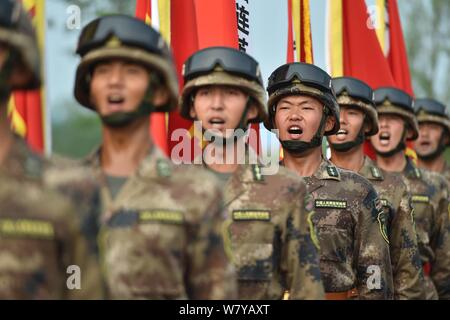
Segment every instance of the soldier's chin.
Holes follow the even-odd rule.
[[[383,153],[392,151],[394,148],[394,146],[386,145],[388,146],[378,144],[373,146],[375,147],[375,149],[381,152],[383,152]]]
[[[431,155],[435,152],[436,152],[436,149],[431,150],[427,149],[425,150],[420,150],[416,149],[416,152],[418,156],[423,157],[427,157]]]

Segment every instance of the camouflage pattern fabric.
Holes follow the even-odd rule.
[[[386,218],[377,194],[372,185],[364,178],[352,172],[338,168],[329,161],[323,159],[316,173],[310,177],[305,177],[309,192],[314,199],[315,213],[313,223],[317,230],[320,244],[320,267],[326,293],[346,292],[355,289],[357,293],[357,299],[392,299],[394,295],[391,263],[389,252]]]
[[[174,166],[158,148],[154,147],[140,165],[136,173],[128,179],[115,198],[112,199],[99,163],[99,152],[94,153],[86,162],[101,185],[101,198],[102,210],[100,226],[99,247],[102,265],[102,270],[107,287],[107,297],[115,299],[236,299],[236,283],[234,270],[225,253],[221,235],[222,209],[222,194],[213,175],[202,169],[191,166]]]
[[[281,166],[278,174],[270,175],[261,175],[262,166],[258,164],[246,164],[239,167],[229,180],[224,189],[224,195],[227,217],[224,226],[224,238],[237,271],[238,277],[239,299],[324,299],[324,291],[321,279],[317,247],[318,243],[311,220],[314,214],[311,197],[307,197],[305,182],[295,173]]]
[[[405,180],[411,191],[412,197],[412,205],[415,211],[416,225],[418,236],[419,251],[423,263],[426,268],[430,270],[429,274],[425,274],[426,287],[427,293],[427,299],[448,299],[450,292],[450,244],[448,234],[448,189],[445,179],[438,174],[422,169],[417,168],[411,160],[407,157],[407,164],[403,172]]]
[[[358,173],[370,181],[379,195],[382,206],[388,218],[388,226],[389,244],[393,275],[394,287],[394,299],[425,299],[424,282],[424,278],[421,259],[420,258],[415,227],[414,214],[411,204],[411,196],[410,191],[404,182],[403,177],[399,174],[386,172],[376,166],[374,162],[369,158],[365,157],[364,164]]]

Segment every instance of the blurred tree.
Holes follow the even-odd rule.
[[[433,0],[427,1],[417,0],[409,1],[398,1],[404,27],[404,31],[415,94],[418,97],[428,96],[433,97],[447,104],[450,100],[450,91],[448,87],[450,80],[450,75],[449,71],[450,63],[450,25],[448,18],[450,15],[450,1],[446,0]]]
[[[400,12],[404,29],[404,33],[415,94],[416,97],[432,97],[440,101],[445,104],[450,108],[450,92],[449,88],[450,78],[450,24],[448,18],[450,15],[450,1],[446,0],[431,0],[427,1],[417,0],[404,1],[398,1]],[[445,152],[446,160],[450,162],[450,149]]]
[[[101,136],[100,122],[96,114],[85,109],[79,106],[74,99],[64,101],[60,101],[51,107],[54,112],[52,112],[53,117],[52,122],[52,145],[53,153],[73,158],[82,158],[89,154],[100,142]],[[96,17],[108,14],[119,13],[123,14],[134,15],[135,7],[135,0],[110,0],[106,1],[70,0],[63,0],[69,5],[76,5],[80,7],[82,14],[83,25]],[[74,57],[73,47],[62,49],[62,52]],[[50,17],[48,23],[50,29],[54,27],[59,28]],[[69,31],[67,28],[63,30]],[[64,106],[64,108],[59,107]]]
[[[64,116],[60,119],[52,121],[52,135],[53,153],[73,158],[81,159],[90,153],[96,146],[100,144],[101,136],[101,128],[100,121],[96,114],[81,107],[70,101],[63,104],[66,109]]]

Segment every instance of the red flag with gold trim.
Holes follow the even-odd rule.
[[[167,155],[169,154],[169,150],[167,134],[167,114],[163,113],[152,113],[150,116],[150,133],[155,144]],[[152,22],[152,9],[151,0],[136,0],[136,9],[135,13],[136,17],[146,22],[147,24],[155,26]],[[166,33],[159,28],[163,36],[166,40],[171,37]],[[155,8],[159,14],[159,8]]]
[[[186,59],[197,50],[211,46],[226,46],[238,48],[235,1],[226,0],[211,1],[207,0],[185,0],[155,1],[136,0],[136,16],[149,22],[158,29],[170,44],[172,48],[181,88],[183,84],[183,79],[181,74],[182,66]],[[195,152],[201,149],[201,136],[196,136],[197,133],[193,126],[193,122],[182,118],[178,112],[172,112],[165,117],[159,116],[158,120],[154,120],[154,115],[152,115],[151,130],[155,141],[164,140],[167,144],[166,152],[169,156],[174,146],[178,144],[179,140],[171,141],[171,133],[177,129],[185,129],[192,144],[192,151],[191,158],[195,158]],[[158,26],[154,25],[155,10],[158,12]]]
[[[286,61],[287,63],[298,62],[314,63],[313,58],[313,53],[311,29],[310,8],[309,0],[287,0],[288,14],[287,52]],[[283,150],[280,146],[280,159],[283,159]]]
[[[13,130],[18,134],[24,137],[33,150],[39,152],[43,152],[51,141],[45,141],[45,130],[46,126],[45,115],[45,91],[43,86],[41,90],[14,91],[8,106],[8,113]],[[45,33],[45,1],[39,0],[22,0],[24,9],[28,11],[32,19],[38,37],[38,41],[41,51],[41,63],[44,64],[43,53]]]
[[[394,79],[397,86],[411,95],[414,96],[406,48],[397,4],[397,0],[382,0],[387,1],[386,4],[389,20],[389,48],[387,56],[388,62]],[[406,155],[417,161],[417,155],[413,147],[413,143],[408,141],[407,146]]]
[[[288,4],[288,25],[287,58],[287,63],[296,62],[300,62],[313,63],[313,54],[311,30],[310,15],[310,9],[309,0],[287,0]]]

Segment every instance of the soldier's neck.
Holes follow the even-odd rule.
[[[7,103],[0,103],[0,142],[1,140],[0,147],[0,165],[2,165],[7,157],[11,149],[14,139],[13,134],[10,128],[10,124],[7,115]]]
[[[214,143],[210,143],[204,148],[203,153],[203,160],[205,163],[211,170],[222,173],[232,173],[236,171],[240,165],[245,164],[245,141],[239,141],[230,145],[215,145]]]
[[[296,172],[303,177],[309,177],[313,175],[317,171],[320,166],[322,159],[322,151],[321,147],[317,147],[310,150],[299,156],[294,156],[290,154],[284,150],[284,155],[283,162],[286,167]]]
[[[338,152],[331,148],[331,156],[330,161],[337,166],[351,171],[358,172],[363,167],[364,163],[364,154],[363,145],[359,145],[346,152]]]
[[[445,166],[446,162],[443,154],[441,154],[438,158],[428,161],[421,160],[419,157],[417,161],[418,167],[430,170],[431,171],[440,172],[440,173],[444,171]]]
[[[149,132],[149,119],[143,119],[123,128],[112,128],[103,126],[102,131],[103,136],[101,152],[101,166],[105,174],[113,176],[119,176],[124,177],[131,176],[138,168],[147,155],[152,146],[152,141]]]
[[[378,155],[376,157],[376,162],[377,166],[384,170],[388,172],[403,172],[407,164],[405,155],[404,151],[400,151],[390,157],[382,157]]]

